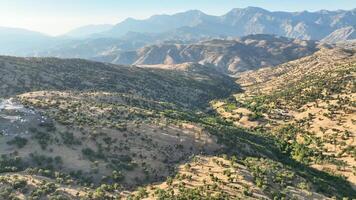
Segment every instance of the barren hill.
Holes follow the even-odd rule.
[[[205,41],[194,44],[164,44],[147,46],[136,51],[112,53],[105,56],[94,58],[96,60],[119,64],[150,65],[159,65],[157,64],[167,65],[178,64],[188,62],[194,62],[204,64],[210,64],[214,66],[220,71],[231,74],[235,74],[242,71],[258,69],[262,67],[273,66],[314,53],[318,48],[316,42],[293,39],[268,35],[251,35],[234,40],[220,40],[218,39]]]

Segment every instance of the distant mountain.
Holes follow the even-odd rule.
[[[107,24],[103,24],[101,25],[89,25],[77,28],[65,34],[64,36],[66,36],[74,38],[86,38],[91,36],[91,35],[99,33],[110,30],[113,26],[114,25]]]
[[[16,28],[0,27],[0,54],[5,55],[26,55],[26,52],[39,51],[45,48],[50,44],[54,42],[54,38],[40,33],[23,29]]]
[[[145,20],[138,20],[131,18],[129,18],[122,22],[115,25],[112,29],[105,33],[102,34],[107,35],[114,36],[118,37],[124,35],[128,32],[153,33],[157,33],[168,32],[172,30],[177,29],[184,27],[195,27],[202,23],[205,23],[211,21],[215,21],[217,17],[207,15],[202,12],[198,10],[192,10],[185,12],[179,13],[172,15],[155,15]]]
[[[1,41],[0,54],[15,55],[72,57],[87,58],[105,55],[111,56],[113,52],[132,50],[151,44],[172,43],[185,44],[215,38],[219,38],[240,37],[253,34],[270,34],[297,39],[310,40],[337,41],[353,38],[349,27],[356,27],[356,9],[350,10],[324,11],[310,12],[306,11],[302,12],[272,12],[261,8],[251,7],[241,9],[239,8],[234,9],[222,16],[214,16],[206,14],[198,10],[193,10],[172,15],[156,15],[144,20],[138,20],[129,18],[115,25],[90,25],[73,30],[62,37],[53,38],[37,33],[23,36],[23,30],[15,29],[21,33],[11,34],[7,34],[7,30],[0,30]]]
[[[113,52],[121,51],[134,50],[142,47],[148,44],[152,44],[157,40],[159,40],[157,36],[149,34],[144,34],[140,33],[130,32],[120,38],[104,37],[96,37],[78,38],[70,38],[63,41],[31,56],[45,57],[50,56],[64,58],[82,58],[87,59],[93,57],[105,55],[109,54]]]
[[[192,44],[170,44],[152,45],[144,47],[136,51],[127,51],[114,53],[99,57],[91,58],[100,61],[109,62],[117,64],[152,65],[170,65],[188,62],[197,62],[203,64],[211,64],[217,67],[220,71],[231,74],[243,71],[257,69],[261,67],[273,66],[311,54],[317,50],[317,43],[312,41],[307,41],[269,35],[251,35],[235,40],[226,40],[214,39]]]
[[[302,12],[271,12],[262,8],[250,7],[241,9],[237,8],[232,10],[226,14],[221,16],[214,16],[208,15],[200,11],[196,10],[189,11],[172,15],[159,15],[153,16],[145,20],[137,20],[130,18],[116,25],[109,31],[102,33],[102,35],[113,37],[119,37],[131,31],[142,33],[154,33],[173,32],[193,33],[198,35],[221,36],[242,36],[252,34],[273,34],[287,37],[303,39],[320,40],[327,36],[334,31],[343,27],[356,25],[356,9],[348,11],[341,10],[335,11],[326,11],[310,12],[306,11]]]
[[[343,42],[343,41],[356,39],[356,32],[355,27],[349,26],[347,27],[341,28],[336,30],[322,40],[322,42],[328,43],[332,43]]]
[[[51,56],[63,58],[80,58],[89,59],[99,57],[114,56],[121,52],[128,51],[132,51],[143,47],[147,45],[156,44],[163,44],[167,43],[174,44],[184,44],[197,42],[204,38],[200,37],[197,37],[193,35],[181,35],[178,33],[163,33],[159,34],[153,33],[146,33],[130,32],[119,38],[107,37],[92,37],[84,39],[71,39],[61,42],[35,54],[30,54],[30,56]],[[207,37],[203,39],[210,39],[213,37]]]
[[[69,40],[60,43],[47,49],[37,53],[33,56],[45,57],[49,57],[72,58],[89,58],[95,56],[104,55],[110,52],[122,50],[129,50],[136,49],[147,43],[141,44],[140,42],[126,41],[120,39],[110,38],[89,38],[82,40]]]
[[[116,54],[126,54],[128,50],[134,50],[148,45],[165,43],[174,44],[180,44],[195,43],[199,41],[217,38],[225,39],[230,37],[234,38],[254,34],[272,34],[285,37],[307,40],[321,40],[325,38],[335,38],[335,34],[342,38],[342,34],[347,37],[347,33],[339,33],[344,27],[356,27],[356,9],[348,11],[340,10],[336,11],[300,12],[272,12],[259,8],[251,7],[241,9],[239,8],[234,9],[222,16],[211,16],[197,10],[193,10],[172,15],[156,15],[144,20],[138,20],[130,18],[113,26],[110,30],[90,35],[91,38],[83,40],[77,40],[54,46],[39,53],[35,56],[48,56],[90,58],[94,57],[98,60],[102,60],[103,56],[112,59],[117,59]],[[126,64],[131,62],[123,62]]]

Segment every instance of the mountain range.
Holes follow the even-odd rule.
[[[168,68],[172,65],[190,62],[200,63],[204,65],[213,65],[220,71],[229,74],[235,74],[242,71],[258,69],[262,67],[273,66],[311,54],[319,49],[317,42],[266,35],[258,34],[260,35],[251,35],[240,38],[227,40],[219,39],[215,39],[189,44],[167,44],[149,45],[134,51],[127,51],[109,52],[104,55],[91,58],[89,59],[117,64],[130,64],[142,66],[148,66],[157,65]]]
[[[335,42],[344,40],[355,39],[355,34],[349,34],[356,25],[356,9],[346,11],[346,10],[307,12],[309,11],[297,12],[272,12],[261,8],[251,7],[241,9],[237,8],[221,16],[214,16],[206,14],[198,10],[194,10],[170,15],[156,15],[144,20],[138,20],[129,18],[115,25],[92,25],[81,27],[59,37],[51,37],[29,31],[14,29],[9,30],[4,28],[0,29],[0,34],[7,37],[1,37],[0,44],[5,44],[0,47],[1,54],[27,56],[60,56],[70,51],[75,57],[87,58],[86,46],[102,46],[95,52],[98,56],[104,52],[115,50],[134,50],[150,44],[158,44],[170,41],[177,43],[195,42],[211,38],[218,38],[239,37],[254,34],[272,34],[291,38],[309,40],[322,40],[326,42]],[[37,41],[35,44],[29,41]],[[13,41],[9,43],[11,37]],[[42,44],[40,47],[36,44]]]
[[[324,10],[315,12],[302,11],[304,12],[272,12],[261,8],[253,7],[242,8],[233,9],[229,12],[221,16],[216,16],[208,15],[198,10],[193,10],[173,15],[157,15],[145,20],[137,20],[130,18],[116,25],[108,31],[101,34],[113,37],[118,37],[132,31],[134,32],[147,33],[180,32],[189,35],[194,35],[198,37],[202,35],[217,36],[242,36],[252,34],[273,34],[293,38],[313,40],[320,40],[336,30],[347,26],[351,26],[355,27],[356,23],[356,10],[344,11],[345,10],[331,11]]]

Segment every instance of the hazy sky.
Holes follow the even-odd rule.
[[[249,6],[255,6],[264,8],[269,10],[296,11],[308,10],[312,11],[324,9],[332,10],[341,9],[351,9],[356,8],[356,0],[0,0],[0,26],[17,27],[33,30],[53,35],[58,35],[80,26],[90,24],[104,24],[106,23],[115,24],[129,17],[141,19],[156,14],[170,14],[191,9],[198,9],[210,14],[217,15],[221,15],[227,12],[233,8],[243,8]]]

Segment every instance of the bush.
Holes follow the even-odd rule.
[[[25,166],[25,165],[20,157],[15,157],[13,158],[6,155],[1,155],[0,160],[0,173],[9,172],[15,172],[20,170],[24,168]]]
[[[21,138],[23,137],[15,136],[17,137],[13,137],[15,138],[7,142],[8,145],[15,145],[19,148],[23,148],[27,143],[29,141],[25,138]]]

